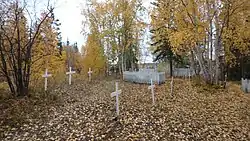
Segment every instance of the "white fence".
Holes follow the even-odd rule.
[[[165,83],[165,73],[163,72],[158,72],[153,70],[155,69],[142,69],[142,70],[135,72],[131,72],[127,71],[123,72],[123,77],[124,81],[127,81],[137,83],[143,83],[150,84],[151,79],[152,79],[154,83],[160,84]]]
[[[193,72],[192,69],[186,68],[176,68],[174,69],[173,70],[173,76],[180,77],[188,77],[189,75],[190,72],[190,76],[196,75],[195,74],[194,70]]]
[[[243,79],[242,77],[241,82],[241,86],[242,90],[246,93],[249,93],[250,91],[250,80],[246,79]]]

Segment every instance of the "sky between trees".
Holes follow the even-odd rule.
[[[86,0],[55,0],[56,2],[55,16],[61,21],[62,25],[61,24],[62,39],[63,41],[67,41],[67,37],[68,38],[70,42],[78,42],[79,47],[81,47],[84,43],[85,45],[86,38],[85,40],[81,33],[82,29],[82,21],[84,17],[81,14],[81,10],[87,6],[84,4]],[[143,0],[143,5],[147,8],[151,7],[150,6],[150,2],[154,0]]]

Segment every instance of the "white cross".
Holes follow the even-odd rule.
[[[89,77],[89,81],[91,81],[91,75],[93,72],[92,73],[91,69],[90,67],[88,73]]]
[[[41,76],[45,78],[45,88],[44,86],[46,92],[47,90],[47,83],[48,77],[51,77],[53,75],[49,74],[48,73],[48,69],[46,69],[45,72],[45,74]]]
[[[151,78],[151,85],[147,88],[150,89],[151,89],[152,96],[153,106],[155,103],[154,90],[155,84],[154,86],[153,82]]]
[[[69,75],[69,85],[71,85],[72,74],[76,73],[74,70],[73,72],[71,67],[69,67],[69,72],[66,72],[67,75]]]
[[[111,97],[114,97],[115,95],[116,99],[116,112],[118,117],[119,113],[119,101],[118,97],[121,93],[123,91],[119,90],[118,89],[118,82],[116,82],[115,85],[116,85],[116,89],[114,93],[113,91],[111,94]]]
[[[171,86],[171,94],[172,96],[173,88],[173,77],[172,75]]]

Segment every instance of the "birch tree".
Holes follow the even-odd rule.
[[[89,0],[89,5],[87,9],[83,10],[83,14],[86,18],[83,25],[91,25],[91,26],[95,25],[97,30],[96,31],[98,34],[101,45],[104,50],[106,57],[111,64],[107,63],[110,65],[116,63],[119,67],[120,73],[131,68],[135,68],[138,59],[139,49],[140,42],[143,31],[144,24],[138,15],[143,9],[142,4],[140,0],[122,0],[106,1],[98,2],[93,0]]]
[[[234,25],[234,17],[240,18],[244,21],[249,14],[249,1],[245,0],[241,1],[208,0],[207,0],[156,0],[156,6],[153,13],[156,22],[151,24],[159,26],[163,26],[167,29],[163,32],[169,37],[170,43],[174,52],[178,54],[186,53],[190,55],[195,55],[190,57],[191,61],[197,60],[202,76],[206,83],[213,84],[217,84],[224,79],[224,75],[226,72],[226,65],[232,63],[229,61],[225,62],[226,58],[228,58],[228,54],[224,52],[231,46],[224,40],[229,31],[227,29]],[[238,44],[236,48],[244,48],[243,44]],[[244,29],[248,24],[240,24]],[[242,38],[238,35],[236,35],[235,38],[240,39]],[[242,43],[247,44],[245,39]],[[162,38],[159,35],[158,38]]]

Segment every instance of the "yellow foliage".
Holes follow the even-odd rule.
[[[242,56],[247,55],[249,55],[250,51],[250,21],[249,23],[250,17],[250,1],[246,0],[241,0],[243,1],[235,1],[231,3],[231,6],[235,8],[234,13],[230,15],[229,20],[228,22],[227,20],[227,25],[222,35],[223,43],[225,49],[226,57],[226,62],[232,65],[230,66],[236,65],[235,62],[236,56],[233,56],[236,54],[231,51],[239,51],[239,52]],[[224,11],[226,12],[222,14],[223,17],[227,17],[227,11]],[[231,12],[230,9],[229,12]]]
[[[173,48],[172,50],[177,54],[181,54],[187,52],[189,52],[192,48],[196,47],[196,44],[204,40],[204,38],[206,35],[205,26],[206,28],[206,24],[203,20],[202,22],[201,14],[198,9],[199,9],[199,3],[195,3],[193,0],[191,1],[183,1],[183,4],[181,0],[174,1],[176,0],[157,0],[158,6],[155,7],[152,13],[152,20],[151,24],[154,28],[155,29],[163,27],[167,27],[165,29],[162,33],[159,33],[158,38],[161,38],[161,36],[168,36],[168,37]]]
[[[83,46],[84,49],[82,49],[83,57],[83,73],[85,77],[90,67],[93,72],[93,76],[103,75],[105,72],[106,60],[104,54],[103,49],[101,46],[97,36],[93,33],[91,34],[89,34],[87,41],[86,46]]]
[[[33,85],[37,85],[37,84],[42,82],[44,78],[42,78],[42,74],[44,74],[46,69],[48,69],[49,73],[52,74],[52,77],[56,77],[56,75],[60,73],[65,72],[65,65],[66,55],[65,51],[63,51],[61,56],[59,55],[59,51],[57,47],[57,43],[56,32],[51,25],[52,19],[47,19],[42,26],[37,39],[34,45],[34,47],[32,51],[33,53],[32,61],[31,74],[31,84]]]

